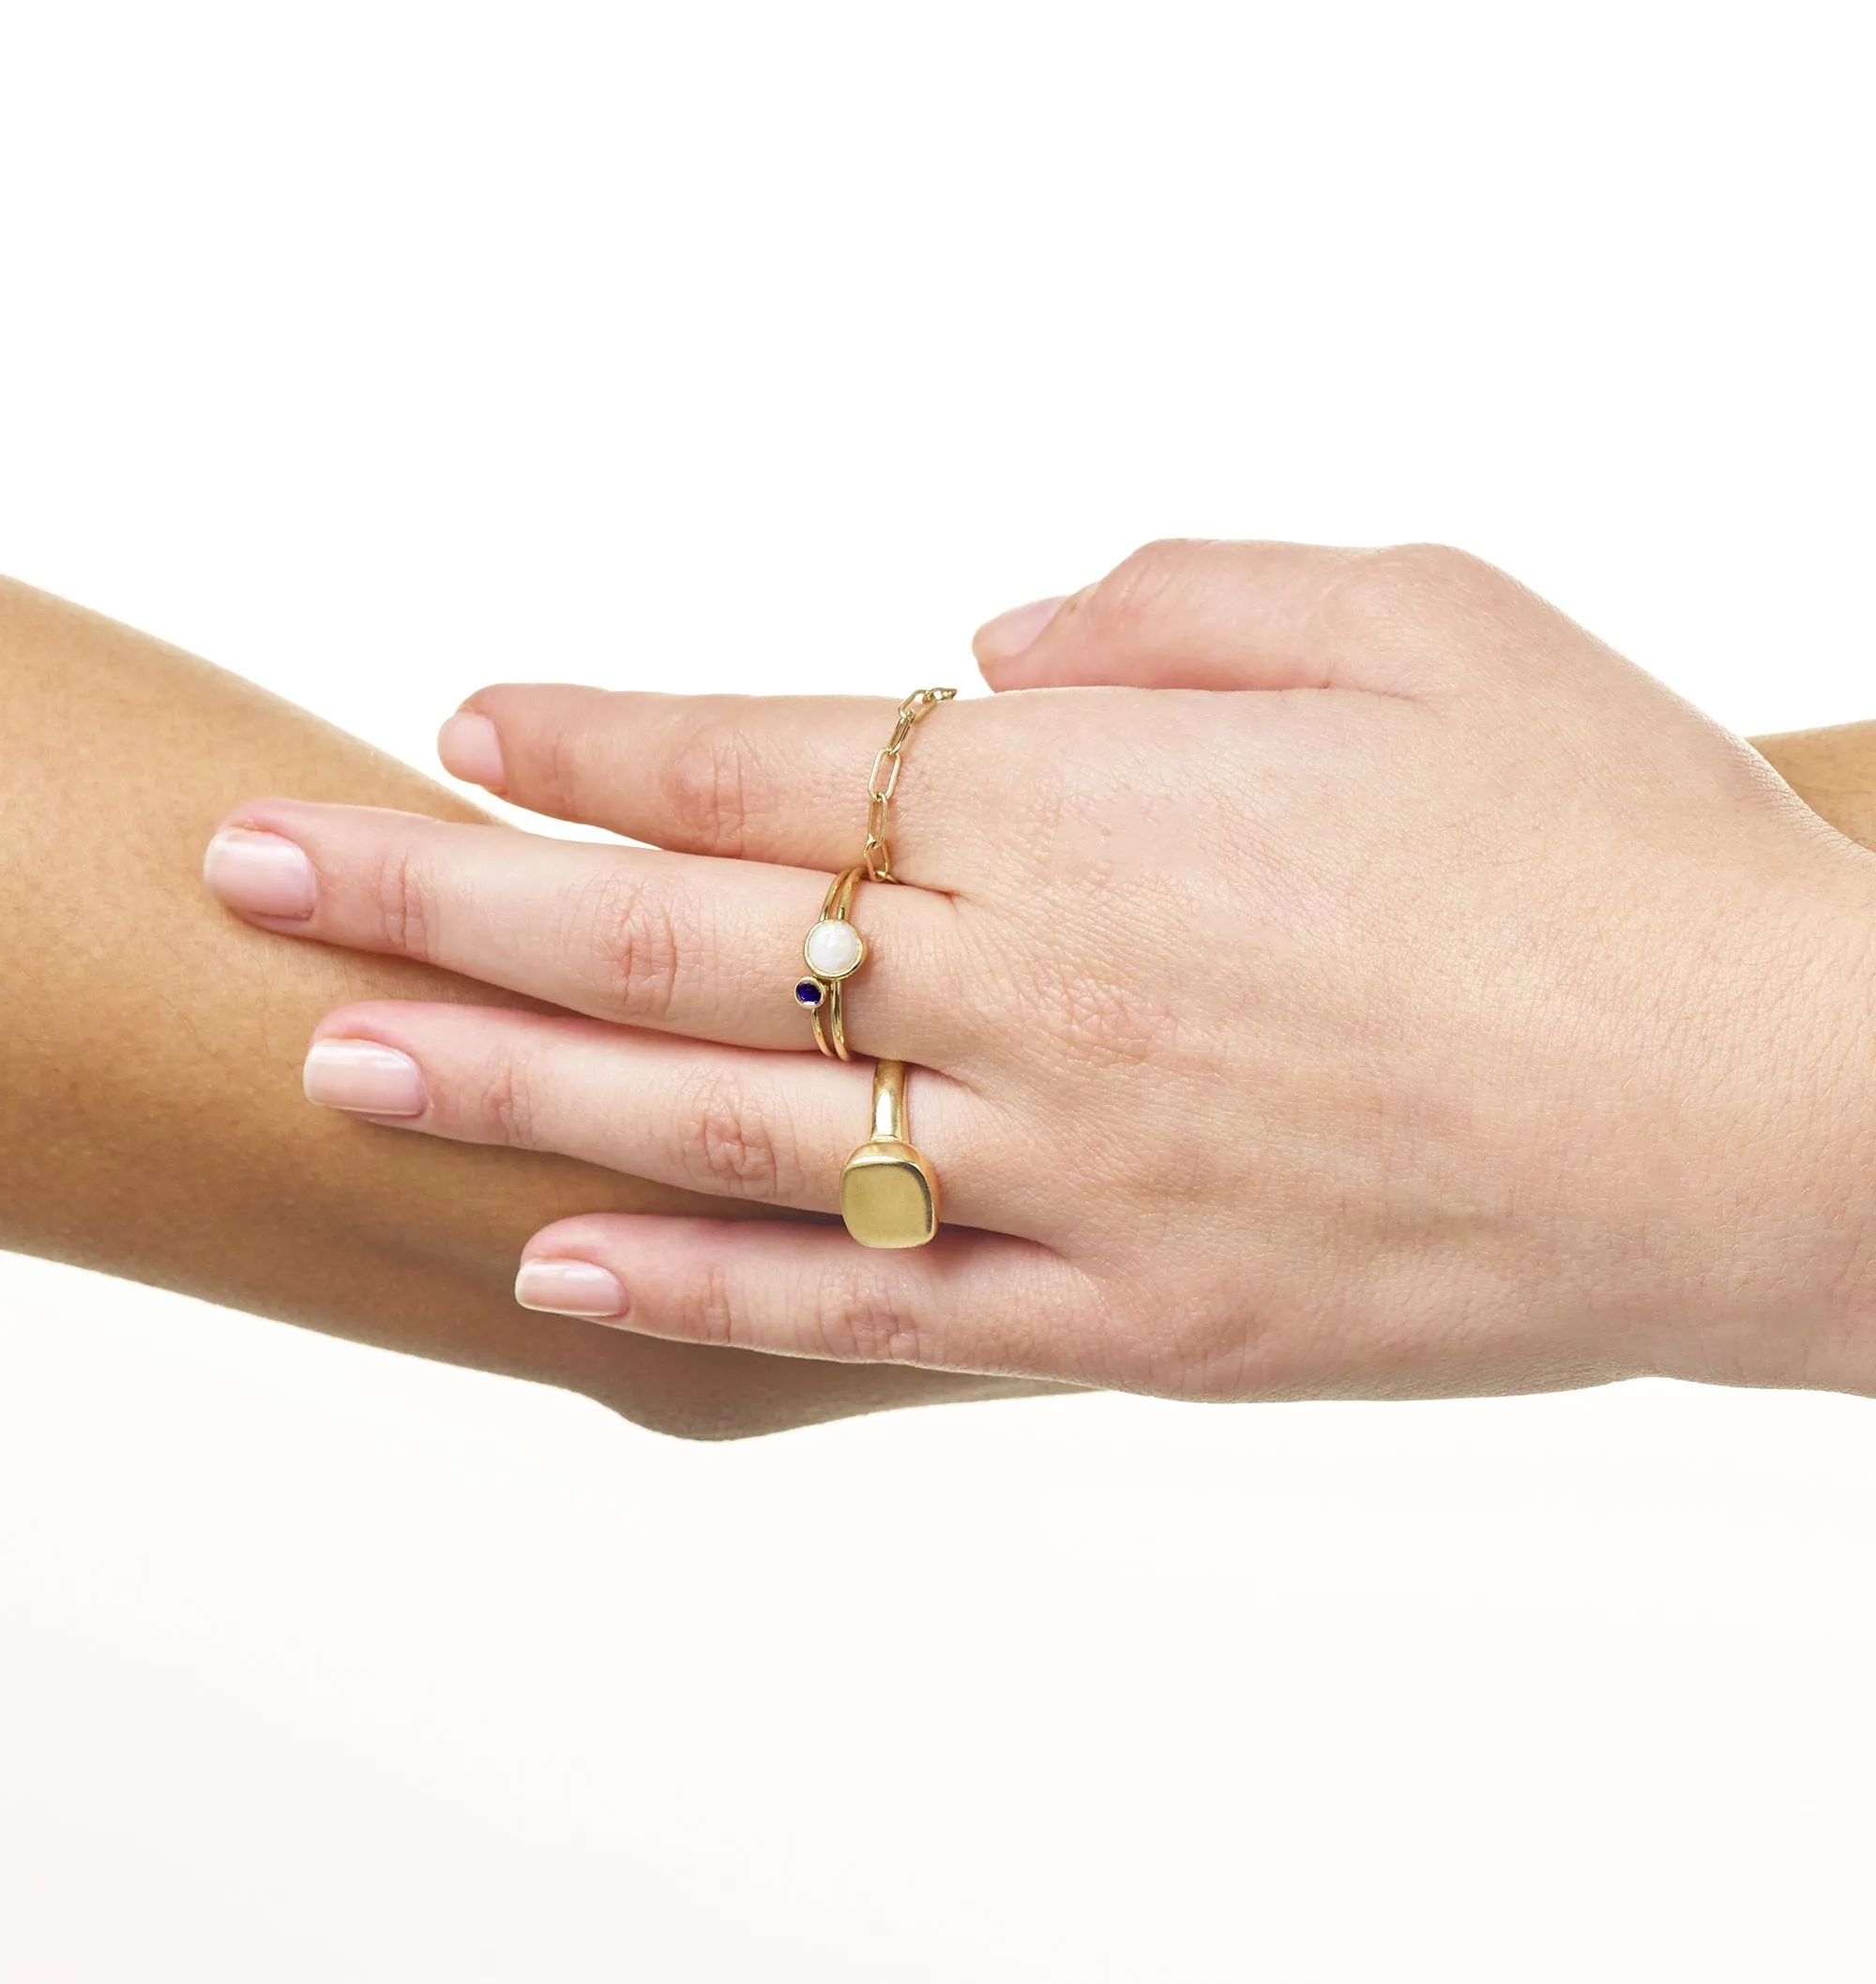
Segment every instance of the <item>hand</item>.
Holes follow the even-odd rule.
[[[847,1001],[855,1051],[912,1060],[912,1134],[942,1174],[949,1226],[919,1253],[870,1254],[836,1228],[630,1216],[563,1220],[527,1247],[523,1298],[658,1336],[1220,1398],[1538,1388],[1645,1372],[1876,1387],[1861,1339],[1870,861],[1811,816],[1755,755],[1505,577],[1454,553],[1155,546],[1061,609],[993,682],[1154,681],[1173,687],[1061,689],[946,706],[919,729],[900,784],[895,859],[915,888],[863,887],[854,914],[874,951]],[[866,1123],[868,1071],[816,1057],[788,992],[828,872],[855,856],[861,785],[891,711],[869,702],[668,698],[514,687],[479,695],[449,732],[456,767],[524,805],[657,843],[643,852],[275,800],[244,808],[232,824],[295,841],[310,857],[317,887],[265,927],[423,959],[594,1017],[589,1021],[388,1002],[332,1014],[309,1064],[315,1092],[385,1123],[561,1151],[722,1195],[827,1212]]]

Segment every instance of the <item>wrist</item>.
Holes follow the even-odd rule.
[[[1759,962],[1756,983],[1736,1002],[1732,1051],[1717,1074],[1711,1191],[1702,1194],[1692,1255],[1700,1298],[1687,1308],[1680,1353],[1662,1359],[1664,1372],[1719,1382],[1876,1393],[1876,864],[1840,842],[1830,849],[1821,886],[1778,889],[1773,923],[1778,934]]]

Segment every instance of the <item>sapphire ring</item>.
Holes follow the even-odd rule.
[[[865,863],[842,871],[829,886],[819,919],[808,932],[801,950],[808,973],[797,980],[793,991],[797,1003],[812,1016],[815,1042],[823,1054],[844,1061],[851,1058],[845,1038],[842,987],[865,963],[868,946],[849,916],[857,884],[868,874]]]

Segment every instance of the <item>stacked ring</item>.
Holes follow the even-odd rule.
[[[815,1042],[824,1054],[845,1061],[851,1058],[845,1040],[842,986],[866,962],[866,942],[849,918],[853,897],[867,870],[862,863],[844,871],[829,885],[819,919],[804,938],[803,956],[809,973],[795,983],[794,995],[800,1005],[812,1013]]]
[[[824,1056],[850,1060],[844,1027],[843,986],[866,962],[868,945],[850,918],[853,900],[861,879],[896,883],[886,833],[903,750],[914,728],[929,709],[955,696],[953,689],[918,690],[899,706],[891,740],[876,756],[868,782],[868,830],[862,861],[834,877],[801,950],[808,972],[794,983],[794,998],[812,1016],[815,1043]],[[939,1231],[940,1195],[936,1171],[906,1137],[906,1063],[884,1057],[874,1067],[871,1136],[848,1158],[841,1173],[840,1205],[843,1221],[854,1239],[870,1248],[908,1248],[927,1244]]]

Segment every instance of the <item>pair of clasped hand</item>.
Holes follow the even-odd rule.
[[[386,1127],[567,1154],[750,1206],[832,1216],[883,1057],[908,1064],[912,1136],[943,1181],[945,1227],[929,1247],[859,1248],[835,1219],[611,1216],[561,1220],[527,1244],[516,1285],[522,1303],[655,1336],[835,1359],[890,1360],[1207,1400],[1533,1390],[1652,1371],[1735,1382],[1876,1386],[1862,1326],[1869,1247],[1872,860],[1806,810],[1756,754],[1503,574],[1456,552],[1172,542],[1146,548],[1085,592],[1003,615],[976,637],[991,696],[944,704],[918,726],[893,802],[894,886],[863,886],[852,914],[868,957],[844,992],[851,1062],[823,1055],[791,991],[829,880],[855,862],[867,781],[904,683],[885,699],[711,698],[513,686],[477,694],[443,731],[448,769],[525,808],[645,842],[608,846],[342,806],[256,799],[224,822],[206,871],[226,904],[270,931],[424,959],[557,1010],[378,1001],[323,1021],[306,1064],[309,1096]]]

